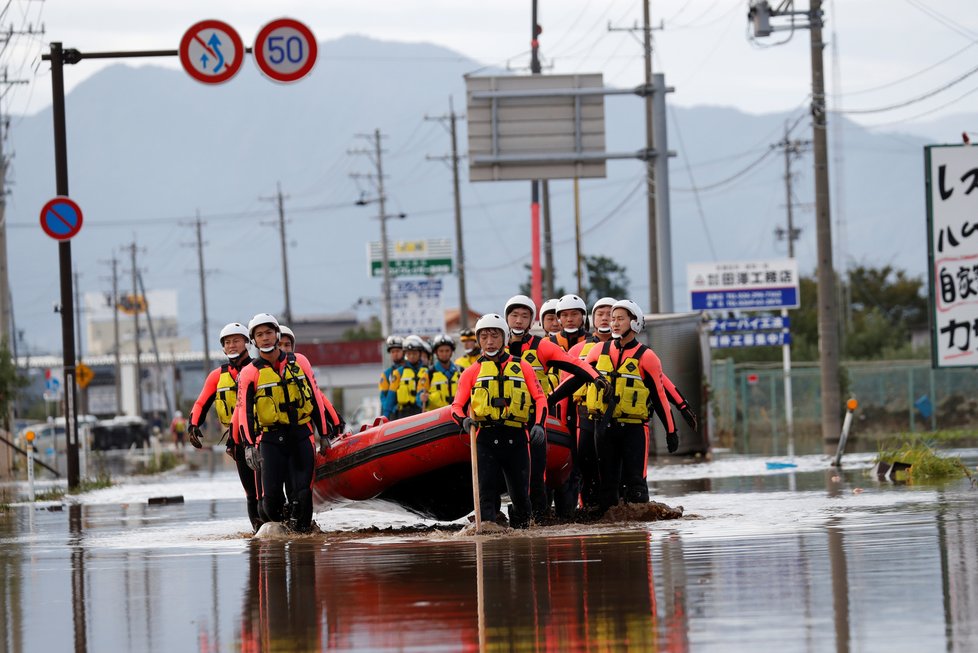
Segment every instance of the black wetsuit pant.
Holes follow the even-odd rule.
[[[530,459],[529,484],[530,501],[534,518],[539,521],[547,515],[551,501],[546,485],[545,475],[547,464],[547,442],[537,445],[529,444]]]
[[[271,429],[261,435],[260,450],[262,461],[261,471],[262,502],[268,521],[283,521],[286,498],[283,488],[288,485],[293,492],[290,526],[299,531],[309,530],[312,518],[312,495],[311,488],[314,470],[315,450],[311,437],[312,432],[309,424]]]
[[[248,516],[255,531],[266,521],[259,504],[261,483],[260,474],[252,469],[245,463],[244,446],[230,441],[227,450],[235,461],[239,479],[246,495]]]
[[[599,507],[599,477],[598,458],[595,443],[595,422],[582,411],[578,412],[578,452],[577,461],[581,479],[580,484],[581,502],[585,510]]]
[[[513,505],[510,523],[514,528],[527,528],[530,520],[529,480],[530,464],[526,430],[521,428],[506,426],[488,426],[480,429],[477,439],[477,452],[481,518],[491,521],[495,518],[498,499],[503,490],[499,482],[500,475],[503,479]]]
[[[612,420],[602,434],[598,434],[597,447],[600,478],[600,508],[605,509],[618,504],[620,487],[624,488],[624,499],[626,503],[649,502],[649,492],[646,478],[648,447],[647,423],[622,423]]]

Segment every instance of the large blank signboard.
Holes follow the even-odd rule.
[[[978,146],[926,146],[925,151],[926,188],[928,215],[929,273],[931,312],[932,363],[934,367],[978,366]]]
[[[471,181],[527,180],[606,177],[605,159],[604,95],[594,92],[579,93],[583,89],[602,89],[602,74],[571,75],[494,76],[466,78],[469,168]]]

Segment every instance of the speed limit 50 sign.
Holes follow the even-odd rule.
[[[254,59],[261,72],[272,80],[283,82],[292,82],[300,79],[310,72],[316,61],[318,49],[315,38],[311,30],[301,22],[288,18],[280,18],[269,23],[262,28],[257,35],[253,49]]]

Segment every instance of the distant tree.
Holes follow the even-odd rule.
[[[343,334],[343,341],[350,341],[377,340],[383,337],[382,327],[379,318],[372,316],[367,326],[361,325],[355,328],[347,329]]]
[[[629,298],[627,270],[610,258],[603,256],[585,256],[584,260],[588,282],[586,294],[583,298],[589,306],[602,297],[613,297],[617,299]]]
[[[5,339],[0,344],[0,415],[0,419],[8,433],[11,427],[8,422],[9,410],[20,389],[26,386],[29,382],[27,378],[19,373],[13,360]]]

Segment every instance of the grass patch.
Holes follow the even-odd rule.
[[[875,462],[893,463],[898,462],[910,465],[910,469],[905,472],[906,480],[919,482],[954,479],[966,476],[971,477],[971,473],[957,456],[942,457],[926,442],[918,438],[906,441],[898,447],[881,448]]]
[[[65,488],[54,487],[42,492],[35,493],[35,501],[60,501],[65,496],[66,492]]]
[[[89,478],[80,480],[78,487],[69,493],[73,494],[79,494],[95,490],[111,487],[113,483],[108,473],[103,472],[98,474],[95,478]]]
[[[181,461],[175,453],[169,451],[161,452],[159,458],[155,457],[144,463],[139,463],[134,473],[141,475],[152,475],[168,471],[177,467]]]

